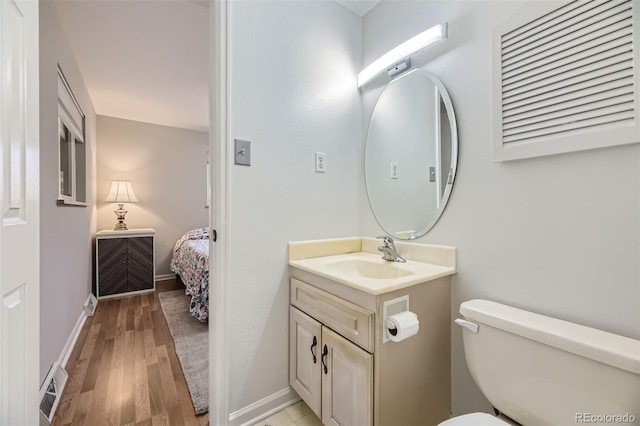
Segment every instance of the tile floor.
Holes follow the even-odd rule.
[[[255,424],[254,426],[322,426],[321,421],[302,400],[299,403],[292,405],[277,413]]]

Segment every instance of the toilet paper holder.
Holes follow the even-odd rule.
[[[385,334],[388,339],[394,342],[400,342],[412,337],[418,333],[420,322],[416,313],[407,310],[400,313],[389,316],[384,322],[385,328]]]
[[[387,319],[389,316],[409,310],[409,295],[404,295],[387,301],[382,302],[382,327],[383,343],[391,341],[388,334],[387,335],[387,330],[391,328],[394,330],[393,332],[389,331],[389,334],[396,335],[391,333],[397,333],[397,330],[395,330],[395,325]],[[389,327],[388,323],[391,324]]]
[[[394,323],[387,318],[386,320],[385,318],[385,327],[387,332],[393,336],[397,335],[397,330]]]

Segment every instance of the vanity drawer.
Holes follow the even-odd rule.
[[[295,278],[291,278],[291,304],[295,306],[317,320],[368,351],[373,352],[374,313],[301,281]]]

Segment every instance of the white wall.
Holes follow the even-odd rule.
[[[635,338],[640,338],[640,144],[503,163],[493,163],[491,156],[491,33],[493,28],[516,10],[518,4],[504,1],[406,2],[385,0],[363,19],[363,57],[366,64],[404,40],[437,23],[448,21],[450,39],[422,55],[432,60],[423,67],[439,76],[449,91],[457,114],[460,139],[460,155],[457,178],[449,204],[439,222],[420,242],[451,245],[458,248],[458,272],[452,283],[452,316],[456,315],[460,302],[475,298],[485,298]],[[453,410],[455,414],[478,410],[489,410],[489,406],[472,382],[465,366],[460,329],[453,329],[452,351]],[[365,204],[361,219],[363,235],[378,235],[381,231]],[[363,120],[366,124],[380,87],[368,87],[364,93]]]
[[[57,360],[82,311],[83,304],[90,292],[92,279],[92,236],[95,231],[95,170],[96,154],[95,147],[96,135],[95,112],[84,83],[63,32],[53,2],[43,0],[40,4],[40,109],[41,136],[40,151],[40,231],[41,286],[40,329],[40,377],[43,381],[51,364]],[[58,167],[58,135],[57,66],[59,62],[77,100],[86,116],[87,200],[89,207],[58,206],[56,202],[59,188]]]
[[[230,3],[230,61],[231,137],[252,141],[252,163],[251,167],[230,165],[229,280],[227,287],[229,301],[230,365],[230,412],[234,412],[288,387],[288,344],[289,276],[287,262],[287,241],[358,235],[359,229],[359,190],[362,183],[362,156],[360,108],[355,76],[360,66],[361,26],[359,18],[333,1],[282,2],[244,1]],[[314,171],[316,150],[327,153],[327,173],[319,174]]]
[[[206,201],[206,167],[208,144],[208,133],[98,115],[97,120],[97,183],[98,229],[113,229],[117,220],[113,211],[117,208],[116,204],[103,202],[108,194],[112,180],[130,180],[140,202],[126,204],[125,208],[128,212],[125,221],[129,229],[140,228],[155,228],[156,275],[170,274],[170,263],[173,245],[187,230],[208,226],[208,211],[205,207]]]

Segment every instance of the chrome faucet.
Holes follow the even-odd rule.
[[[382,239],[384,243],[383,245],[378,247],[377,250],[383,253],[382,259],[395,262],[404,263],[406,262],[406,259],[402,258],[397,252],[394,244],[394,240],[388,236],[381,236],[377,239]]]

